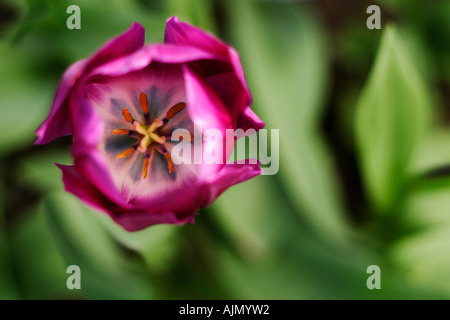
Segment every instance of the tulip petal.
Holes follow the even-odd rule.
[[[150,44],[132,54],[110,62],[100,66],[94,70],[91,75],[119,76],[145,68],[153,62],[157,62],[167,64],[176,64],[196,61],[201,60],[215,60],[225,62],[227,61],[225,59],[210,52],[198,48],[180,45],[160,44]]]
[[[62,136],[71,134],[71,127],[68,104],[67,98],[73,86],[84,70],[88,60],[83,60],[77,62],[70,66],[64,74],[56,92],[53,104],[49,115],[40,127],[39,127],[36,132],[38,136],[34,144],[46,144],[55,139]]]
[[[133,23],[129,30],[106,43],[92,58],[74,63],[64,74],[56,93],[54,101],[49,115],[42,125],[36,131],[38,137],[34,144],[45,144],[59,137],[71,134],[72,132],[69,113],[69,98],[72,88],[81,76],[100,65],[129,54],[143,47],[145,39],[145,30],[139,23]]]
[[[113,202],[108,199],[91,183],[82,175],[76,170],[74,166],[69,166],[58,164],[56,164],[61,170],[63,174],[63,182],[65,186],[65,190],[75,195],[81,199],[86,203],[96,208],[101,210],[105,210],[105,208],[111,208],[115,206]]]
[[[63,181],[65,185],[65,190],[80,198],[82,201],[95,208],[105,212],[110,215],[112,219],[128,231],[135,231],[140,230],[152,225],[163,223],[177,224],[192,223],[194,222],[192,214],[179,218],[174,212],[158,212],[154,213],[147,211],[136,211],[122,212],[123,209],[116,205],[108,199],[92,184],[87,180],[76,170],[74,166],[68,166],[57,164],[63,174]]]
[[[225,73],[214,75],[208,78],[207,79],[208,83],[214,88],[226,105],[231,111],[231,113],[237,115],[236,123],[234,124],[235,128],[240,128],[244,130],[253,129],[258,130],[264,127],[264,123],[252,110],[249,105],[251,103],[245,93],[241,88],[240,83],[235,73],[231,72],[229,73]]]
[[[232,110],[232,114],[236,111],[244,111],[244,113],[238,113],[237,126],[245,130],[252,128],[258,130],[264,127],[264,123],[250,108],[252,101],[252,97],[245,79],[244,71],[242,65],[239,55],[234,48],[226,44],[211,34],[204,31],[185,22],[180,22],[177,17],[173,17],[167,20],[164,44],[170,44],[190,46],[212,53],[231,64],[232,70],[234,74],[233,85],[234,102],[240,103],[236,106],[226,103],[227,106],[238,110]],[[210,62],[201,61],[195,65],[203,74],[206,77],[214,76],[214,74],[230,72],[216,63],[212,67]],[[214,89],[218,90],[219,95],[227,97],[229,94],[222,85],[224,75],[211,79],[213,85]],[[210,71],[216,68],[216,73]],[[225,76],[229,79],[231,75]],[[237,101],[235,96],[239,97]]]
[[[129,30],[106,43],[90,60],[86,72],[87,72],[99,66],[107,63],[114,60],[128,55],[140,49],[144,46],[145,40],[145,30],[141,24],[134,22],[129,29]]]
[[[225,129],[232,129],[233,127],[231,115],[229,111],[225,106],[215,90],[203,79],[193,67],[187,65],[183,65],[184,77],[185,81],[187,101],[189,106],[188,110],[191,119],[194,123],[201,124],[203,137],[203,156],[209,150],[216,149],[216,144],[221,143],[222,147],[222,158],[220,163],[206,164],[204,160],[200,173],[200,180],[204,176],[208,176],[221,168],[226,163],[229,156],[234,148],[234,140],[230,139],[226,139],[227,134]],[[218,142],[214,140],[205,141],[208,135],[216,131],[220,132],[222,141]]]
[[[172,212],[160,212],[154,213],[146,211],[141,212],[127,212],[119,214],[115,214],[111,215],[114,221],[123,227],[126,231],[138,231],[150,226],[163,223],[181,225],[187,223],[194,223],[194,219],[193,215],[188,216],[180,219],[177,215]]]
[[[225,60],[229,61],[228,50],[228,46],[211,34],[204,31],[185,22],[180,22],[177,17],[172,17],[167,20],[164,40],[164,44],[170,44],[195,47],[214,54]]]
[[[172,64],[167,65],[154,62],[145,68],[119,77],[105,76],[89,78],[86,88],[89,98],[95,102],[97,109],[101,112],[103,117],[116,116],[120,120],[122,117],[121,112],[124,107],[128,108],[135,120],[144,123],[144,114],[140,106],[139,97],[141,92],[145,93],[148,99],[149,112],[152,119],[163,119],[167,111],[175,104],[186,100],[185,95],[184,83],[182,70],[180,65]]]
[[[109,169],[106,165],[104,158],[100,151],[95,150],[85,155],[76,157],[75,160],[75,169],[82,175],[104,195],[110,201],[125,210],[130,210],[132,207],[125,200],[115,185]]]
[[[208,206],[223,192],[227,189],[232,186],[250,179],[261,174],[261,170],[259,161],[255,164],[247,164],[227,163],[217,175],[211,177],[205,182],[209,189],[209,198],[204,206]]]
[[[232,128],[231,116],[229,111],[225,106],[220,98],[215,91],[191,66],[183,65],[183,70],[186,90],[186,94],[188,105],[188,110],[192,121],[201,121],[203,126],[203,130],[210,129],[217,129],[225,133],[225,129]]]

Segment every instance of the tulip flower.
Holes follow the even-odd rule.
[[[57,165],[62,171],[65,188],[88,204],[109,214],[113,220],[129,231],[139,230],[155,224],[164,223],[181,224],[194,222],[194,217],[198,209],[209,205],[227,188],[261,174],[259,163],[253,164],[226,163],[233,147],[226,138],[227,129],[260,129],[265,125],[250,107],[252,101],[238,53],[231,47],[209,33],[173,17],[167,21],[164,43],[144,45],[144,28],[135,22],[129,30],[109,42],[90,58],[74,63],[64,74],[57,90],[50,114],[37,131],[36,144],[45,144],[60,136],[73,135],[72,153],[74,160],[74,166]],[[172,150],[180,143],[199,144],[203,153],[210,152],[212,146],[223,146],[223,163],[176,163],[172,157]],[[212,129],[222,134],[222,139],[206,139],[201,134]],[[184,131],[175,141],[172,136],[177,129]],[[201,123],[200,136],[194,132],[196,123]]]

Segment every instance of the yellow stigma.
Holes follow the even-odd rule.
[[[139,143],[138,150],[141,152],[145,152],[150,144],[154,141],[162,145],[166,141],[165,137],[159,136],[155,131],[159,128],[164,124],[162,120],[157,119],[147,126],[143,125],[136,121],[133,122],[133,127],[136,132],[143,136]]]

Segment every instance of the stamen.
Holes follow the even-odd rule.
[[[125,150],[125,151],[121,153],[116,156],[116,159],[120,159],[125,158],[129,156],[134,152],[136,148],[134,147],[130,148],[129,148]]]
[[[122,113],[124,120],[132,124],[133,129],[127,129],[119,128],[112,130],[112,134],[117,135],[127,135],[138,140],[133,147],[127,149],[116,156],[116,159],[121,159],[129,157],[137,150],[145,155],[142,171],[143,180],[147,178],[149,172],[150,162],[150,154],[154,148],[162,154],[164,155],[167,160],[169,173],[173,173],[175,169],[174,163],[169,152],[167,150],[164,145],[168,137],[161,135],[160,130],[167,122],[183,110],[187,105],[183,102],[177,103],[168,110],[164,119],[155,119],[154,121],[150,122],[148,99],[147,95],[142,91],[139,96],[139,100],[140,106],[144,113],[145,118],[145,122],[141,123],[135,120],[130,112],[127,108],[123,108]],[[180,140],[185,139],[191,141],[194,139],[193,135],[189,133],[180,138]]]
[[[140,105],[145,114],[147,114],[149,113],[148,102],[147,95],[143,92],[141,92],[139,97]]]
[[[125,129],[114,129],[112,132],[112,134],[118,135],[117,134],[123,135],[127,135],[131,132],[129,130]]]
[[[131,114],[127,108],[124,108],[122,112],[123,118],[124,116],[125,121],[132,123],[134,120]]]
[[[174,164],[172,160],[171,155],[167,152],[164,153],[164,154],[168,162],[168,165],[169,173],[173,173],[174,171]]]
[[[149,156],[146,155],[144,160],[143,169],[143,179],[146,179],[148,171],[149,163]]]
[[[173,118],[173,117],[184,109],[186,105],[186,103],[182,102],[180,102],[171,107],[166,114],[166,118],[169,120]]]
[[[184,137],[186,136],[186,137],[188,141],[192,142],[194,140],[194,136],[193,135],[189,133],[189,135],[182,135],[179,137],[179,140],[182,141],[186,138]]]

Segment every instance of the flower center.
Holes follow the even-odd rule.
[[[168,122],[185,108],[186,104],[183,102],[178,103],[171,107],[167,112],[165,118],[151,121],[149,112],[147,95],[142,92],[139,97],[140,105],[144,113],[144,117],[145,123],[143,124],[134,119],[130,111],[126,108],[123,109],[122,114],[125,120],[133,125],[133,130],[123,129],[113,129],[112,134],[128,135],[137,140],[133,147],[127,149],[115,157],[118,159],[123,159],[133,154],[136,150],[144,154],[145,158],[143,168],[143,180],[147,177],[151,154],[151,148],[155,149],[159,152],[164,155],[167,161],[169,173],[174,173],[174,164],[165,146],[166,138],[160,131]]]

